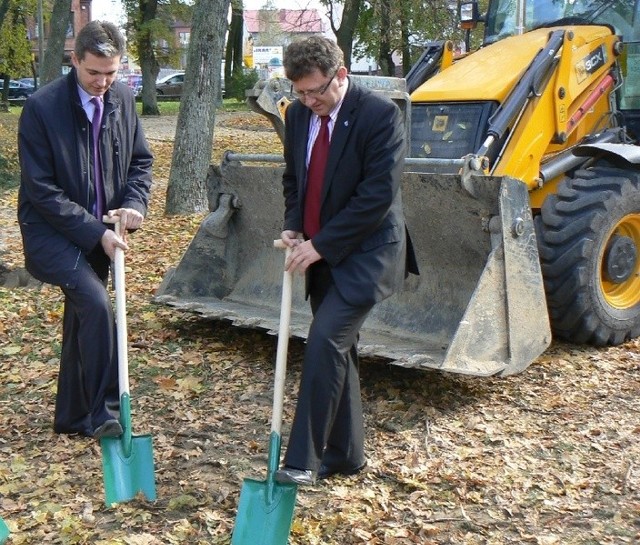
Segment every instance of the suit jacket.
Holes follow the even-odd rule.
[[[312,240],[313,246],[330,266],[334,282],[342,297],[354,306],[374,304],[389,296],[401,287],[408,272],[418,273],[414,255],[405,225],[400,188],[406,145],[402,115],[398,107],[390,100],[350,81],[348,89],[333,129],[325,174],[320,211],[320,231]],[[298,101],[287,108],[284,153],[286,163],[283,178],[285,205],[284,229],[302,232],[304,199],[307,173],[306,156],[311,110]]]
[[[26,268],[38,280],[70,288],[76,286],[78,271],[78,259],[81,253],[88,255],[98,244],[107,227],[90,213],[95,199],[94,185],[92,178],[92,153],[91,128],[79,96],[75,71],[42,87],[26,101],[20,120],[18,133],[21,176],[18,204],[18,217],[22,234]],[[105,106],[99,143],[106,210],[125,207],[146,213],[151,183],[152,154],[145,139],[135,108],[135,99],[125,84],[114,82],[103,98]]]

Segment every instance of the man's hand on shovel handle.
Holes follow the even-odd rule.
[[[107,215],[102,219],[107,223],[119,223],[119,235],[110,230],[106,231],[101,239],[101,243],[106,254],[113,260],[115,256],[115,248],[118,247],[126,251],[129,249],[127,242],[127,232],[141,227],[144,217],[141,213],[133,209],[127,208],[121,208],[108,211]]]

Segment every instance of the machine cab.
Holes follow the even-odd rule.
[[[626,125],[636,140],[640,140],[640,0],[490,0],[486,14],[480,15],[477,0],[459,2],[459,13],[462,29],[474,29],[478,22],[485,22],[483,45],[487,45],[507,37],[525,33],[540,27],[565,27],[571,25],[609,25],[621,38],[626,47],[620,61],[623,81],[618,93],[618,107],[624,116]]]

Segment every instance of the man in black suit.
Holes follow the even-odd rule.
[[[326,478],[336,474],[355,474],[365,466],[363,415],[359,379],[357,345],[360,329],[373,306],[401,287],[408,272],[418,273],[405,225],[400,189],[406,143],[402,115],[393,102],[356,84],[348,77],[341,50],[333,41],[317,35],[288,45],[284,59],[285,72],[298,98],[287,110],[284,150],[286,165],[283,177],[285,208],[284,229],[280,238],[293,249],[285,268],[290,271],[306,273],[307,291],[314,317],[309,331],[296,410],[283,466],[276,474],[277,481],[312,485],[317,478]]]
[[[102,222],[103,215],[118,216],[122,229],[133,230],[141,227],[146,214],[151,185],[153,157],[145,138],[136,111],[135,97],[126,85],[117,81],[118,68],[126,45],[124,36],[111,22],[92,21],[82,28],[76,37],[75,48],[71,55],[74,70],[41,88],[27,100],[20,118],[18,140],[21,169],[21,182],[18,200],[18,215],[23,241],[26,268],[37,279],[60,287],[65,295],[61,357],[53,430],[61,434],[77,434],[96,438],[121,436],[123,430],[113,411],[119,407],[117,356],[115,320],[107,284],[110,265],[117,247],[128,250],[127,241]]]

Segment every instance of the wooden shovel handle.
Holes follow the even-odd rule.
[[[273,242],[274,248],[281,249],[285,249],[285,251],[288,247],[284,242],[282,239],[275,239]]]
[[[128,351],[127,347],[128,341],[126,314],[125,262],[124,259],[124,251],[121,247],[116,247],[114,261],[114,279],[116,299],[116,323],[118,362],[119,392],[120,396],[124,394],[129,394]],[[114,216],[110,217],[105,215],[102,219],[104,223],[115,224],[115,233],[121,237],[121,232],[119,216]]]
[[[285,270],[283,273],[283,279],[279,327],[278,336],[274,385],[274,393],[271,431],[277,433],[279,437],[281,433],[284,398],[284,387],[286,374],[287,356],[290,333],[290,323],[292,296],[292,273]],[[291,249],[280,240],[274,240],[274,247],[282,249],[285,249],[285,263],[291,251]]]

